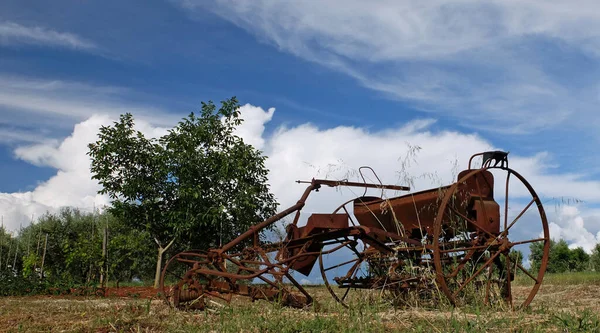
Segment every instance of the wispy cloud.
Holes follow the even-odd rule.
[[[0,135],[0,140],[5,143],[22,142],[35,142],[56,136],[51,134],[53,129],[69,129],[76,123],[87,119],[93,115],[106,115],[114,117],[127,112],[133,113],[136,117],[157,126],[170,125],[174,124],[178,119],[177,115],[171,114],[164,110],[148,104],[131,101],[131,98],[140,94],[127,88],[111,86],[102,86],[79,82],[36,78],[0,73],[0,125],[9,126],[13,130]],[[44,128],[47,133],[40,133],[40,128]]]
[[[0,144],[12,145],[15,144],[24,144],[22,143],[32,144],[48,142],[50,139],[45,135],[35,131],[12,127],[0,127]]]
[[[600,68],[596,57],[600,54],[600,3],[593,1],[581,1],[576,4],[544,1],[500,1],[482,2],[471,0],[457,2],[437,0],[424,2],[398,1],[394,0],[371,2],[349,0],[320,2],[283,2],[271,0],[244,2],[221,0],[214,6],[198,0],[184,0],[179,4],[190,12],[208,9],[282,50],[352,76],[365,86],[391,98],[403,100],[424,111],[442,113],[453,117],[466,126],[495,131],[515,133],[528,133],[569,123],[581,125],[600,118],[594,107],[597,101],[596,78]]]
[[[58,47],[62,47],[71,49],[88,51],[98,49],[98,46],[93,42],[85,39],[72,33],[55,31],[44,27],[36,26],[26,26],[13,22],[5,21],[0,23],[0,45],[8,46],[23,45],[40,45]]]

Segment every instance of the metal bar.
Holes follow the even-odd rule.
[[[222,253],[227,251],[239,244],[246,239],[253,236],[254,234],[259,232],[263,229],[276,222],[288,215],[296,211],[301,209],[305,204],[305,202],[310,192],[318,187],[315,183],[308,186],[300,200],[294,205],[283,211],[271,217],[259,224],[252,227],[247,231],[222,247],[216,251]]]
[[[297,183],[308,183],[322,185],[326,185],[332,187],[338,186],[361,187],[371,188],[386,189],[402,191],[410,191],[410,187],[406,186],[394,185],[387,185],[367,183],[354,182],[319,179],[314,179],[311,181],[304,181],[298,180]]]
[[[470,247],[456,248],[444,250],[440,250],[440,253],[444,253],[459,252],[471,250],[484,249],[488,248],[492,245],[482,245],[480,246],[474,246]]]

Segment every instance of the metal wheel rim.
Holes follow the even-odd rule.
[[[544,238],[543,258],[538,273],[536,282],[531,289],[525,301],[516,307],[514,307],[512,293],[510,300],[511,307],[515,310],[522,309],[529,305],[537,293],[542,282],[546,270],[549,253],[550,239],[547,218],[542,204],[537,194],[529,182],[521,175],[517,172],[509,168],[489,167],[488,168],[476,169],[464,176],[450,187],[444,197],[439,207],[434,226],[434,240],[433,244],[434,248],[434,263],[437,277],[437,281],[445,295],[453,305],[457,305],[454,296],[448,287],[441,260],[440,235],[441,237],[442,222],[446,208],[450,199],[460,183],[471,177],[489,169],[501,169],[516,177],[524,185],[535,200],[543,230]]]

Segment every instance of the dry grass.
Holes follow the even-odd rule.
[[[562,279],[548,279],[527,311],[513,313],[476,307],[468,307],[457,309],[448,307],[395,309],[387,304],[374,300],[362,302],[350,310],[342,308],[332,301],[324,288],[316,287],[309,289],[315,295],[319,305],[303,310],[284,308],[262,301],[252,302],[237,298],[233,304],[217,313],[198,312],[192,313],[171,310],[159,300],[123,298],[69,297],[14,297],[0,298],[0,332],[339,332],[380,332],[384,331],[417,332],[509,332],[513,331],[526,332],[548,331],[553,332],[600,332],[600,289],[596,283],[561,283]],[[526,290],[516,285],[514,292],[520,295]]]

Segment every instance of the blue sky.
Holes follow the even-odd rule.
[[[241,102],[269,106],[276,106],[282,110],[276,121],[280,123],[310,121],[326,126],[338,125],[377,126],[382,122],[377,120],[391,108],[398,113],[393,121],[401,123],[412,117],[409,108],[366,91],[351,78],[285,53],[258,41],[246,32],[210,13],[203,13],[196,19],[189,18],[184,11],[171,4],[158,2],[148,7],[135,2],[95,5],[73,3],[54,6],[25,6],[8,1],[1,4],[1,20],[21,25],[24,29],[36,27],[64,33],[73,33],[95,45],[94,49],[82,50],[19,40],[19,37],[2,37],[0,72],[7,76],[18,76],[23,79],[55,80],[75,82],[98,87],[112,87],[131,90],[115,98],[150,106],[183,116],[198,109],[199,102],[211,99],[217,101],[235,95]],[[10,172],[1,174],[4,191],[26,190],[34,181],[46,179],[49,173],[32,172],[6,153],[1,155],[3,164],[14,164]],[[36,130],[38,125],[32,114],[28,121],[18,122],[13,118],[2,124],[9,129]],[[51,128],[44,124],[48,136],[59,137],[71,133],[72,122],[66,121]],[[1,106],[2,114],[14,114],[20,110]],[[116,7],[121,14],[114,15],[110,8]],[[369,119],[359,111],[369,109]],[[67,121],[82,118],[66,116]],[[78,13],[69,16],[66,12]]]
[[[97,2],[63,1],[50,5],[42,1],[23,2],[8,0],[0,2],[0,205],[15,226],[32,215],[64,205],[89,206],[103,201],[94,195],[97,187],[88,180],[84,141],[93,139],[94,128],[129,110],[152,130],[170,126],[191,111],[198,110],[200,102],[237,96],[242,104],[249,103],[247,115],[256,121],[245,133],[270,156],[273,188],[283,205],[294,202],[302,190],[291,185],[296,178],[310,178],[328,165],[341,160],[352,169],[370,163],[391,182],[396,180],[398,159],[405,154],[407,142],[424,147],[411,171],[417,175],[436,172],[450,182],[450,164],[455,157],[463,169],[469,155],[489,148],[508,150],[534,186],[549,200],[562,196],[584,200],[584,204],[551,213],[557,234],[574,244],[589,246],[600,239],[600,169],[595,150],[599,142],[598,82],[600,47],[600,10],[593,0],[572,5],[537,1],[479,3],[470,0],[455,4],[439,0],[421,4],[399,1],[332,1],[282,2],[263,0],[241,2],[217,1],[208,5],[203,1],[109,1]],[[420,190],[429,186],[419,179]]]

